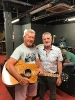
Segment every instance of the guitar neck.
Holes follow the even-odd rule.
[[[60,77],[60,75],[59,74],[55,74],[46,72],[44,72],[44,76],[48,76],[55,77]]]

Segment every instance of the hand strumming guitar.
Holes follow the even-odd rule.
[[[25,77],[24,78],[23,76],[19,82],[22,86],[23,84],[23,86],[28,84],[29,83],[29,79]]]

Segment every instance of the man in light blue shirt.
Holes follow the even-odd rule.
[[[62,72],[62,61],[63,59],[62,54],[60,48],[56,47],[57,46],[52,45],[52,36],[49,32],[45,32],[42,36],[43,45],[40,45],[36,47],[39,49],[37,49],[39,56],[41,62],[44,70],[44,72],[52,73],[55,74],[58,70],[58,74],[61,76]],[[44,100],[44,97],[46,86],[47,85],[50,91],[50,100],[56,100],[56,84],[59,86],[61,83],[62,82],[61,77],[58,77],[59,78],[54,77],[42,76],[39,77],[40,88],[39,93],[40,91],[39,95],[40,93],[40,100]]]

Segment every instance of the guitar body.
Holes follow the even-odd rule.
[[[33,64],[29,63],[28,64],[24,62],[21,60],[20,60],[14,65],[16,66],[14,66],[17,72],[24,77],[30,78],[29,79],[29,83],[33,83],[37,81],[38,75],[37,77],[36,73],[38,69],[39,68],[35,65],[37,64]],[[7,71],[7,70],[5,66],[5,64],[2,71],[2,82],[3,80],[4,84],[9,85],[15,85],[20,83]],[[59,74],[55,74],[47,72],[43,72],[45,73],[41,76],[55,77],[60,77],[60,75]],[[61,75],[62,81],[67,81],[68,79],[68,75],[65,73],[64,73]]]
[[[21,75],[25,77],[28,77],[30,81],[28,82],[32,83],[36,82],[38,77],[36,76],[38,75],[35,75],[38,68],[37,68],[36,64],[28,64],[20,60],[14,65],[16,66],[14,66],[17,72]],[[4,65],[2,73],[2,81],[7,85],[15,85],[19,83],[6,69],[5,65]],[[30,74],[29,78],[26,74]],[[28,72],[27,73],[24,71],[27,71],[28,69]]]

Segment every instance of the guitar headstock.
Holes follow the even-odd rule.
[[[69,75],[63,72],[61,76],[63,82],[64,81],[68,81],[69,77]]]

